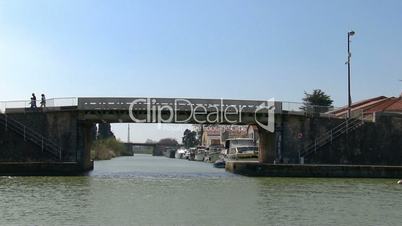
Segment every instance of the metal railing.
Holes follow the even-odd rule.
[[[148,99],[145,97],[123,98],[105,97],[84,98],[68,97],[63,98],[54,98],[46,100],[46,107],[78,106],[82,110],[128,110],[129,106],[134,100],[143,99]],[[167,105],[172,106],[175,104],[175,100],[188,100],[191,104],[182,101],[178,103],[178,109],[184,109],[200,105],[207,107],[222,107],[235,106],[242,109],[243,112],[254,112],[261,104],[265,104],[270,101],[264,100],[243,100],[221,99],[205,99],[183,98],[147,98],[150,100],[155,101],[151,104],[159,106]],[[318,113],[327,113],[339,108],[314,105],[306,105],[300,102],[280,101],[276,101],[271,103],[271,104],[275,103],[276,112],[286,111],[295,112]],[[0,112],[5,112],[5,109],[22,108],[31,108],[31,100],[18,100],[16,101],[0,101]],[[139,103],[135,105],[137,109],[146,108],[146,104]],[[39,109],[41,100],[37,100],[36,105]]]
[[[55,98],[47,99],[46,102],[46,107],[58,107],[77,106],[78,104],[78,98],[74,97],[67,97],[63,98]],[[0,114],[2,111],[4,114],[6,109],[27,108],[31,108],[31,101],[29,100],[19,100],[15,101],[0,101]],[[39,109],[41,101],[39,98],[36,102],[36,105]]]
[[[133,98],[98,98],[78,98],[78,109],[83,110],[125,110],[129,109],[130,104],[137,100],[141,100],[142,101],[136,102],[133,109],[138,110],[143,110],[150,106],[175,106],[176,109],[185,111],[198,106],[214,109],[218,108],[219,109],[225,108],[231,106],[235,107],[243,112],[255,112],[262,106],[275,105],[275,112],[279,113],[283,111],[301,112],[314,113],[326,113],[335,109],[334,107],[310,105],[305,105],[304,103],[296,102],[262,100],[244,100],[222,99],[197,99],[187,98],[189,99],[181,98],[147,98],[143,97]]]
[[[301,159],[307,157],[312,154],[316,153],[319,149],[328,144],[331,143],[337,138],[344,134],[346,134],[358,128],[364,124],[364,112],[362,111],[357,111],[359,112],[354,112],[351,117],[345,120],[345,121],[318,137],[309,145],[306,148],[299,152],[299,159]],[[303,160],[300,161],[303,162]]]
[[[40,147],[42,152],[48,152],[54,156],[56,158],[60,160],[62,159],[62,151],[61,147],[49,139],[45,137],[44,136],[21,123],[11,118],[6,114],[4,114],[0,113],[0,124],[3,125],[3,126],[6,131],[11,130],[23,137],[24,141],[27,142],[27,141],[31,142]]]

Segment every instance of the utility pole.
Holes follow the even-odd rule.
[[[351,116],[351,107],[352,103],[351,92],[351,72],[350,68],[351,62],[351,53],[350,48],[351,36],[355,35],[355,32],[353,31],[349,31],[347,35],[347,44],[348,58],[347,62],[348,68],[348,118],[352,117]]]
[[[130,143],[130,125],[128,122],[128,132],[127,143]]]

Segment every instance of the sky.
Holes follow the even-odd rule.
[[[334,1],[304,0],[138,0],[94,1],[90,0],[0,0],[0,100],[13,100],[28,99],[31,93],[44,93],[49,97],[88,97],[92,96],[113,97],[183,97],[249,99],[272,99],[301,102],[303,94],[319,87],[333,98],[335,107],[347,104],[347,67],[345,63],[347,56],[346,48],[348,31],[353,30],[357,33],[352,39],[352,97],[354,101],[382,95],[389,96],[398,96],[402,90],[402,56],[402,0],[340,0]],[[143,142],[148,138],[157,140],[163,137],[180,138],[183,130],[190,125],[173,126],[141,125],[131,126],[131,141]],[[113,125],[114,133],[123,140],[127,140],[127,125]]]

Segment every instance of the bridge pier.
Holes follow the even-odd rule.
[[[276,155],[276,133],[274,132],[270,132],[260,127],[258,127],[259,139],[259,162],[262,163],[273,163],[277,156]]]
[[[93,169],[93,162],[91,159],[91,147],[93,142],[92,135],[92,131],[93,123],[89,122],[85,122],[79,121],[78,124],[78,133],[77,137],[78,145],[78,149],[76,153],[77,155],[77,160],[81,166],[83,171],[88,171]]]

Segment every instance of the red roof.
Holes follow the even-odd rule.
[[[390,97],[381,96],[377,97],[361,101],[352,104],[351,108],[352,112],[355,111],[359,111],[363,110],[364,113],[385,112],[402,112],[402,97]],[[348,110],[347,106],[344,107],[337,110],[330,112],[339,116],[346,114]]]

